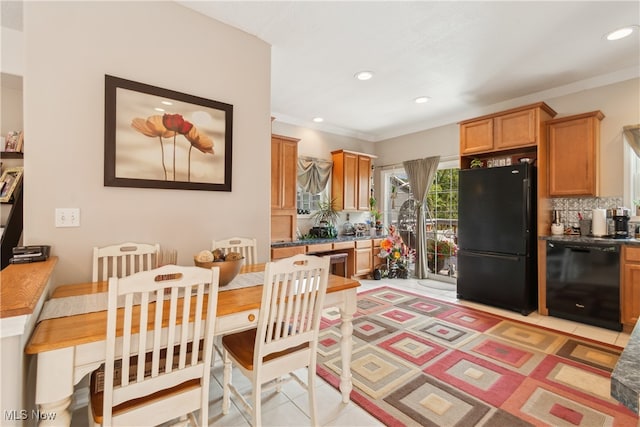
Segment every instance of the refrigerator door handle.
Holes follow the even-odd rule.
[[[483,252],[484,253],[465,251],[461,251],[459,252],[463,253],[468,256],[481,257],[489,258],[504,259],[514,261],[518,261],[521,257],[517,255],[513,255],[499,254]]]
[[[529,227],[530,221],[530,217],[533,213],[530,212],[532,206],[531,205],[530,197],[531,189],[530,180],[531,179],[527,178],[522,180],[524,198],[523,203],[523,237],[527,238],[530,232]]]

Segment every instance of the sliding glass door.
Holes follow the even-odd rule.
[[[430,272],[430,278],[454,283],[456,277],[457,251],[458,177],[459,161],[453,161],[441,162],[427,197],[426,229],[427,233],[427,256]],[[416,204],[404,169],[400,166],[382,171],[381,178],[384,203],[383,220],[385,225],[395,225],[406,244],[413,249],[417,246],[415,240],[415,228],[417,224],[415,209]]]

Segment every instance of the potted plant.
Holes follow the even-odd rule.
[[[373,225],[375,228],[377,233],[381,232],[382,228],[383,228],[382,223],[382,216],[381,212],[376,209],[374,209],[370,210],[373,221]]]
[[[316,226],[328,228],[329,237],[337,237],[337,231],[335,227],[338,219],[339,219],[339,212],[335,206],[335,199],[330,200],[326,199],[318,203],[320,208],[311,215],[311,217],[314,221]]]
[[[450,257],[455,255],[457,251],[457,246],[453,241],[442,239],[427,239],[427,263],[432,272],[437,273],[443,269],[446,260]]]
[[[475,158],[471,161],[470,166],[470,168],[480,168],[483,166],[483,162],[481,159]]]

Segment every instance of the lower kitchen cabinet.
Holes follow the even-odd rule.
[[[636,323],[640,315],[640,247],[636,247],[627,245],[623,245],[623,271],[621,293],[621,320],[623,325],[627,327],[633,327]]]
[[[378,238],[374,239],[372,239],[372,268],[376,268],[379,265],[384,263],[384,260],[382,258],[378,256],[380,252],[382,249],[381,244],[384,239]]]
[[[372,270],[372,240],[366,239],[368,240],[359,240],[355,242],[355,276],[365,275],[369,274]]]

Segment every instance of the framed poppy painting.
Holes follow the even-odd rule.
[[[105,149],[104,186],[222,191],[231,191],[233,106],[228,104],[107,75],[105,75]]]

